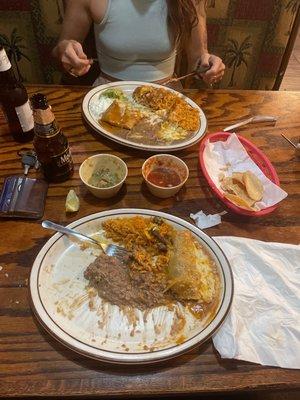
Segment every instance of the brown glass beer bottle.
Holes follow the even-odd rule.
[[[7,56],[5,49],[0,44],[0,114],[4,115],[4,118],[7,122],[9,130],[16,141],[21,142],[29,142],[34,136],[32,111],[29,104],[28,95],[26,90],[22,83],[18,82],[16,78],[11,64]]]
[[[56,121],[50,106],[48,104],[46,96],[40,93],[37,93],[31,97],[31,103],[33,111],[34,125],[34,132],[35,134],[33,142],[35,151],[39,162],[40,162],[46,179],[52,182],[61,182],[67,180],[72,176],[74,168],[68,142],[67,139],[60,129]]]

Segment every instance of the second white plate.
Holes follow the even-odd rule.
[[[82,105],[82,110],[84,118],[93,129],[100,134],[114,141],[132,148],[135,148],[147,151],[164,152],[180,150],[191,146],[198,142],[205,134],[207,127],[207,120],[204,113],[196,103],[189,98],[172,89],[157,84],[144,82],[130,81],[124,81],[120,82],[114,82],[96,87],[90,90],[85,96]],[[175,143],[167,145],[156,145],[140,143],[121,137],[118,135],[113,133],[108,130],[98,122],[100,114],[104,112],[107,107],[100,101],[99,97],[101,93],[109,88],[116,88],[120,89],[130,97],[137,86],[147,85],[168,90],[184,98],[187,103],[199,111],[200,122],[200,126],[199,130],[185,140]]]

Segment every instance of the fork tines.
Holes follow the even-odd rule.
[[[124,248],[116,245],[111,244],[107,246],[106,253],[106,254],[110,256],[114,256],[120,259],[124,259],[128,260],[131,256],[131,253]]]

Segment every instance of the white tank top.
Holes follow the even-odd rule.
[[[108,0],[108,4],[106,12],[102,22],[98,24],[94,23],[95,38],[98,58],[101,70],[106,74],[121,80],[155,81],[160,80],[172,75],[174,71],[176,52],[173,40],[169,32],[167,20],[168,14],[166,0]]]

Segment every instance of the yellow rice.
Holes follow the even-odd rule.
[[[134,253],[134,261],[130,264],[130,268],[134,271],[142,272],[154,272],[160,281],[166,280],[166,274],[170,256],[170,251],[172,247],[172,238],[175,233],[175,229],[164,221],[160,224],[155,224],[151,218],[147,218],[136,216],[135,217],[111,219],[103,223],[103,227],[105,231],[105,235],[116,243],[118,243]],[[154,226],[167,243],[167,251],[163,252],[159,250],[158,246],[160,242],[150,231]]]

